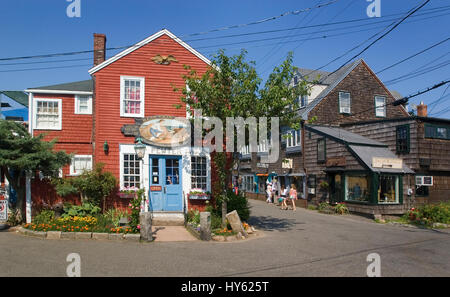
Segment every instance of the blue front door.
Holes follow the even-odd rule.
[[[183,201],[182,195],[181,162],[181,157],[175,156],[150,156],[150,204],[149,206],[152,211],[183,211],[182,203]]]

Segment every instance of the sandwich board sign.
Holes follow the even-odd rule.
[[[6,200],[0,200],[0,221],[7,221],[8,218],[7,215],[8,201]]]

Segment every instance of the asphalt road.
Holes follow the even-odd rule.
[[[251,201],[252,209],[252,219],[248,222],[264,233],[264,237],[232,243],[206,242],[165,242],[141,243],[106,241],[78,240],[46,240],[33,238],[10,232],[0,232],[0,276],[66,276],[66,256],[71,253],[78,253],[81,258],[81,276],[271,276],[367,276],[367,256],[371,253],[379,253],[381,262],[381,276],[450,276],[450,234],[449,230],[437,231],[378,224],[366,219],[354,216],[337,216],[321,214],[313,211],[298,208],[296,212],[284,211],[260,201]]]

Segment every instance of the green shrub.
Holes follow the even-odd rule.
[[[308,205],[308,209],[311,210],[317,210],[317,206],[313,205]]]
[[[188,223],[195,224],[200,224],[200,214],[199,210],[195,209],[196,210],[192,210],[188,211]]]
[[[327,203],[327,202],[323,202],[319,204],[318,209],[319,212],[327,214],[331,214],[335,213],[335,211],[334,207]]]
[[[86,202],[81,205],[76,205],[68,203],[67,202],[64,206],[64,212],[62,216],[64,218],[78,216],[78,217],[95,216],[100,213],[101,208],[97,206],[87,202]]]
[[[248,199],[246,198],[244,194],[240,193],[236,195],[235,192],[231,191],[231,190],[227,192],[228,203],[227,201],[227,211],[228,213],[233,211],[236,210],[239,216],[242,221],[246,221],[249,219],[250,215],[250,208],[248,203]],[[218,201],[216,211],[219,216],[221,216],[221,203],[222,202]]]
[[[54,219],[54,212],[51,210],[42,210],[39,214],[34,217],[33,222],[36,224],[46,224],[50,222]]]
[[[434,223],[439,223],[450,224],[450,202],[445,202],[435,205],[424,205],[417,208],[412,208],[406,213],[404,217],[413,222],[417,222],[426,225]]]
[[[334,209],[337,214],[348,214],[349,212],[347,205],[344,203],[338,203],[334,208]]]
[[[111,209],[107,211],[103,216],[111,222],[115,227],[119,227],[120,219],[123,218],[127,218],[127,220],[130,216],[128,211],[120,209]]]

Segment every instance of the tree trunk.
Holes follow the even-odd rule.
[[[16,189],[17,196],[17,200],[15,208],[13,211],[15,212],[16,216],[16,220],[19,224],[23,222],[25,215],[24,217],[23,207],[25,199],[25,192],[23,188],[22,187],[18,187],[18,189]]]
[[[227,208],[227,202],[228,201],[224,200],[222,202],[222,210],[221,208],[222,214],[221,212],[222,216],[222,228],[226,228],[227,226],[226,220]]]

